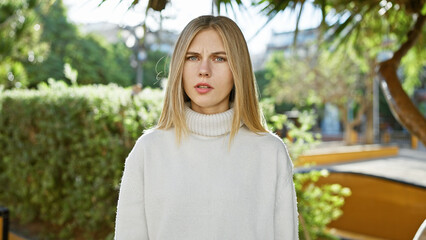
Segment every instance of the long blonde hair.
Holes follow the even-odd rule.
[[[168,80],[163,109],[157,127],[163,129],[175,128],[177,140],[180,142],[182,135],[187,135],[188,131],[185,115],[185,95],[182,82],[182,75],[186,52],[195,36],[202,30],[213,29],[217,31],[223,42],[234,81],[234,89],[231,93],[230,99],[233,99],[234,115],[230,135],[230,142],[234,137],[239,129],[241,121],[252,131],[258,133],[267,131],[264,125],[263,116],[259,107],[257,91],[257,88],[247,45],[244,37],[240,29],[235,22],[228,18],[223,16],[211,16],[207,15],[198,17],[193,20],[184,28],[177,41],[171,59]]]

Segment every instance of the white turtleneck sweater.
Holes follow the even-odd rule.
[[[229,147],[229,136],[233,115],[233,109],[218,114],[206,115],[198,113],[187,107],[186,112],[187,125],[191,133],[177,145],[174,129],[165,130],[153,129],[139,138],[126,160],[120,191],[117,209],[115,239],[120,240],[256,240],[289,240],[298,239],[298,226],[295,190],[292,178],[292,164],[282,140],[270,133],[255,134],[242,125]]]

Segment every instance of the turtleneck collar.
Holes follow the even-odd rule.
[[[186,122],[189,130],[193,133],[203,136],[214,137],[228,134],[231,130],[234,113],[234,109],[232,108],[224,112],[215,114],[202,114],[194,111],[187,105],[185,106]]]

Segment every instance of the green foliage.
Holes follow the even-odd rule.
[[[265,75],[267,74],[267,70],[263,69],[255,72],[255,76],[259,91],[262,97],[266,96],[268,95],[264,95],[264,91],[269,82],[269,78],[268,80]]]
[[[66,63],[64,67],[64,73],[65,77],[71,81],[72,85],[77,85],[77,80],[78,72],[74,69],[72,68],[70,64]]]
[[[269,84],[271,75],[269,70],[265,69],[263,69],[255,72],[256,81],[258,86],[258,92],[262,99],[267,99],[271,100],[276,96],[271,96],[267,90],[267,88]],[[289,103],[285,101],[283,101],[279,103],[275,102],[275,108],[276,112],[281,113],[285,113],[283,112],[289,111],[294,108],[294,104],[293,103]]]
[[[360,124],[362,116],[367,108],[372,105],[372,86],[373,77],[369,74],[364,73],[361,64],[354,58],[353,49],[336,49],[332,52],[326,49],[321,48],[314,52],[308,53],[303,56],[299,54],[286,55],[281,52],[275,52],[266,64],[266,77],[271,80],[265,90],[268,95],[275,97],[277,103],[288,102],[293,103],[300,108],[314,105],[319,106],[329,103],[339,108],[340,113],[339,117],[345,127],[345,141],[349,142],[349,133],[354,126]],[[348,108],[352,105],[356,107],[356,117],[352,118],[345,114],[353,109]],[[374,68],[368,64],[367,70]]]
[[[79,33],[77,27],[68,21],[65,9],[61,1],[55,1],[52,5],[38,11],[41,21],[44,26],[43,34],[41,40],[50,46],[50,52],[45,61],[25,64],[28,72],[28,78],[31,79],[30,87],[34,87],[41,82],[46,82],[48,78],[61,79],[66,79],[69,84],[72,81],[64,75],[63,66],[67,63],[71,65],[78,73],[78,82],[80,85],[91,84],[102,84],[115,83],[121,86],[127,87],[136,83],[136,73],[135,69],[131,67],[130,62],[132,55],[131,49],[127,48],[123,42],[111,44],[101,37],[94,34],[83,35]],[[166,76],[165,71],[167,63],[166,59],[162,60],[167,54],[160,51],[148,51],[147,59],[143,65],[143,69],[144,87],[160,88],[160,80]]]
[[[107,60],[106,58],[108,64],[106,66],[108,70],[107,74],[109,74],[108,83],[112,82],[124,87],[126,86],[135,85],[136,73],[135,69],[131,67],[130,62],[131,56],[131,52],[122,41],[114,44],[106,44],[108,49]]]
[[[130,89],[124,89],[114,85],[100,86],[69,87],[63,81],[57,82],[51,79],[48,84],[44,83],[39,86],[39,90],[16,90],[4,91],[0,96],[0,156],[0,183],[2,187],[0,204],[10,207],[13,219],[19,219],[22,223],[36,221],[45,225],[43,239],[69,239],[76,234],[85,239],[100,239],[113,231],[119,184],[125,158],[142,131],[154,125],[160,114],[162,94],[159,90],[144,89],[140,94],[132,97]]]
[[[27,86],[28,82],[27,79],[27,75],[25,70],[23,66],[20,62],[15,62],[10,60],[12,59],[7,59],[0,64],[0,86],[2,86],[7,89],[14,88],[19,88]]]
[[[12,1],[0,1],[0,61],[2,61],[8,57],[17,57],[23,55],[27,55],[30,49],[35,46],[35,41],[32,40],[39,34],[34,28],[34,23],[35,15],[34,8],[38,1],[32,0],[16,0]]]
[[[33,61],[36,55],[43,55],[46,50],[46,44],[39,44],[40,32],[40,25],[37,25],[35,8],[38,3],[36,0],[8,0],[6,1],[0,1],[0,84],[5,88],[20,87],[24,87],[28,85],[27,76],[22,62]]]
[[[301,155],[319,143],[321,136],[319,133],[315,134],[311,131],[312,128],[315,124],[317,117],[313,110],[305,110],[300,113],[297,120],[297,125],[293,122],[290,121],[286,123],[288,130],[288,138],[285,138],[284,141],[291,151],[291,156],[296,162],[300,155]]]
[[[406,38],[407,33],[412,27],[413,22],[413,17],[408,14],[404,11],[392,5],[382,16],[379,9],[372,11],[365,15],[358,26],[359,30],[358,34],[354,35],[349,38],[350,46],[343,46],[347,49],[349,47],[355,50],[357,57],[357,64],[364,68],[375,68],[376,66],[369,66],[368,61],[379,59],[381,61],[386,60],[381,56],[384,52],[389,54],[397,49]],[[416,43],[402,59],[401,63],[402,71],[404,76],[400,76],[403,81],[402,86],[409,96],[412,96],[415,89],[421,85],[420,76],[426,63],[426,43],[425,38],[426,28],[419,29],[422,33]],[[364,70],[366,73],[368,70]]]
[[[265,77],[269,79],[269,83],[265,90],[267,94],[276,98],[277,103],[285,102],[291,102],[299,106],[304,106],[314,104],[332,103],[338,105],[345,105],[349,100],[362,101],[362,88],[365,84],[360,76],[360,72],[357,66],[347,53],[340,50],[333,52],[322,50],[318,50],[315,54],[311,54],[305,57],[301,57],[294,55],[285,56],[282,52],[275,52],[266,64],[266,72]]]
[[[168,74],[168,68],[170,61],[170,59],[167,54],[161,51],[157,50],[155,51],[148,51],[147,55],[147,59],[143,65],[143,86],[145,87],[147,86],[153,88],[162,88],[161,84],[163,79],[167,78]]]
[[[420,78],[426,78],[425,74],[426,72],[426,46],[422,48],[415,48],[410,50],[407,54],[402,60],[401,63],[404,74],[404,81],[402,85],[404,90],[406,91],[408,95],[412,97],[414,92],[417,88],[421,87],[425,80]],[[424,39],[419,39],[422,41],[426,42]]]
[[[130,65],[131,50],[125,47],[124,43],[109,44],[99,37],[91,35],[83,36],[79,33],[77,27],[68,21],[62,0],[56,1],[20,0],[15,1],[0,1],[0,85],[7,89],[18,87],[36,87],[39,82],[46,82],[48,78],[64,79],[71,83],[70,79],[65,78],[63,66],[68,63],[79,72],[79,84],[101,84],[116,83],[122,86],[129,86],[134,83],[135,71]]]
[[[130,65],[130,50],[124,47],[124,43],[118,44],[122,47],[112,45],[107,43],[102,39],[93,35],[89,35],[77,39],[76,41],[68,45],[65,50],[66,52],[63,59],[68,61],[79,73],[79,78],[78,80],[80,84],[101,84],[116,83],[123,86],[128,86],[132,85],[134,71]],[[122,64],[125,58],[126,64]],[[121,52],[117,51],[116,48],[119,48]]]
[[[274,101],[272,98],[262,98],[260,102],[260,106],[262,110],[262,112],[265,118],[268,129],[274,132],[278,131],[282,129],[285,123],[287,123],[287,116],[283,114],[276,114],[275,110]]]
[[[344,205],[344,198],[351,195],[350,189],[337,184],[327,184],[320,186],[314,184],[322,177],[326,177],[330,174],[325,169],[320,171],[312,171],[305,173],[298,173],[294,175],[294,180],[298,202],[298,209],[300,222],[299,227],[299,233],[300,239],[339,239],[326,232],[326,226],[332,221],[340,217],[343,213],[340,208]]]
[[[134,69],[130,65],[131,50],[125,47],[124,43],[109,44],[103,38],[93,35],[81,35],[78,31],[77,27],[68,21],[65,8],[62,1],[56,1],[51,5],[45,4],[43,8],[38,8],[38,13],[42,25],[44,26],[41,41],[49,45],[49,54],[43,61],[27,63],[26,67],[30,81],[30,87],[34,87],[41,82],[46,82],[48,78],[61,79],[66,79],[69,84],[71,79],[67,79],[63,71],[63,66],[67,63],[77,70],[79,84],[101,84],[116,83],[122,86],[129,86],[133,84],[135,73]]]
[[[327,184],[319,186],[315,184],[321,177],[326,177],[330,174],[325,170],[311,170],[307,172],[297,172],[293,175],[298,202],[299,222],[299,235],[300,239],[338,239],[326,232],[326,226],[333,220],[335,220],[343,214],[341,207],[343,206],[345,197],[350,196],[351,192],[349,188],[343,187],[338,184]],[[273,101],[269,99],[263,99],[261,104],[264,114],[267,120],[268,126],[272,131],[279,131],[284,125],[288,130],[288,138],[283,139],[287,146],[293,162],[297,165],[297,159],[302,154],[319,143],[320,136],[314,134],[311,130],[315,123],[316,115],[311,111],[303,111],[298,118],[298,125],[291,121],[283,114],[274,114]]]
[[[284,141],[288,147],[290,156],[296,164],[299,156],[311,148],[315,147],[320,142],[321,136],[319,133],[315,134],[312,129],[316,122],[317,116],[313,110],[305,110],[300,112],[296,122],[290,120],[286,115],[282,114],[277,114],[274,109],[274,102],[271,98],[262,99],[261,103],[260,103],[269,129],[274,132],[281,132],[284,127],[285,129],[285,136],[282,136]]]

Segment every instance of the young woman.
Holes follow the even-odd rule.
[[[157,127],[147,132],[140,137],[126,160],[118,201],[115,239],[172,240],[289,240],[298,239],[298,226],[295,190],[292,178],[292,164],[283,141],[265,129],[258,103],[255,81],[246,42],[238,26],[227,17],[201,16],[191,21],[184,29],[177,41],[172,57],[168,83],[163,110]]]

